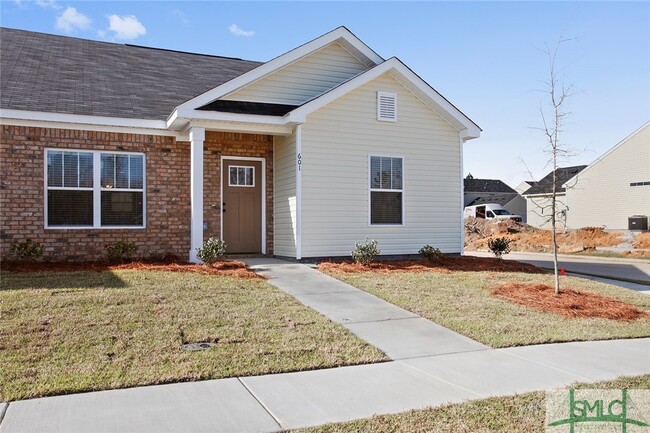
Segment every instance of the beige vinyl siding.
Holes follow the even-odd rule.
[[[526,196],[527,220],[527,224],[540,228],[549,229],[551,228],[550,216],[551,216],[552,199],[550,195],[546,196]],[[564,228],[566,223],[566,219],[561,212],[567,209],[566,204],[567,200],[565,195],[562,193],[556,195],[556,212],[557,216],[556,223],[557,228]],[[564,215],[565,215],[569,212],[567,211]]]
[[[389,75],[385,74],[338,99],[310,115],[302,129],[302,257],[348,256],[356,241],[376,239],[383,254],[416,254],[423,245],[430,244],[448,253],[458,253],[461,249],[461,219],[460,146],[458,132],[422,102]],[[402,156],[403,160],[404,206],[404,226],[369,226],[369,155]],[[398,121],[394,122],[377,121],[377,91],[397,93]]]
[[[337,43],[333,43],[271,74],[224,97],[223,99],[299,105],[329,90],[352,77],[368,69],[364,64]]]
[[[515,215],[518,215],[522,217],[523,222],[527,222],[527,206],[526,199],[520,195],[516,195],[511,201],[507,203],[504,207],[506,209],[511,213]]]
[[[608,229],[628,229],[628,217],[639,214],[650,216],[650,186],[630,186],[630,183],[650,181],[650,122],[638,131],[578,175],[574,185],[567,190],[567,201],[570,209],[568,215],[568,224],[571,229],[589,226],[604,226]]]
[[[296,182],[295,169],[296,151],[295,134],[287,137],[276,136],[274,142],[274,239],[274,254],[279,256],[296,257]]]

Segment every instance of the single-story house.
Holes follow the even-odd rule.
[[[629,218],[637,215],[650,217],[650,122],[648,122],[616,145],[567,182],[566,201],[571,210],[567,223],[570,228],[578,228],[588,226],[599,226],[614,230],[625,230],[629,228]]]
[[[462,143],[480,136],[480,128],[395,56],[385,60],[343,26],[338,28],[265,63],[232,58],[80,39],[5,28],[0,30],[1,198],[0,254],[6,258],[11,243],[29,238],[44,245],[46,259],[84,260],[102,258],[106,244],[125,238],[134,242],[143,256],[173,255],[197,261],[196,251],[209,236],[222,237],[229,253],[257,253],[295,258],[349,255],[355,241],[376,238],[384,255],[415,254],[425,244],[432,244],[446,253],[460,253],[463,247]]]
[[[553,186],[553,170],[543,178],[532,186],[523,194],[527,201],[527,223],[536,227],[549,229],[551,225]],[[567,205],[566,194],[567,189],[570,189],[573,185],[568,181],[581,171],[585,169],[586,165],[576,166],[555,169],[556,183],[555,193],[556,195],[556,228],[566,228],[569,209]]]
[[[502,181],[497,179],[478,179],[474,178],[470,175],[464,178],[464,207],[469,206],[492,203],[501,205],[511,213],[522,216],[522,220],[526,222],[526,200],[516,191]]]

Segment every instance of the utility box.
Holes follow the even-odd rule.
[[[648,217],[643,215],[635,215],[628,218],[628,230],[641,231],[648,231]]]

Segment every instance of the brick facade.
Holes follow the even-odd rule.
[[[45,245],[45,260],[96,260],[105,257],[105,244],[122,239],[130,239],[138,245],[140,257],[177,256],[186,260],[190,246],[190,144],[178,141],[174,137],[2,125],[0,140],[0,256],[7,260],[9,247],[14,240],[20,241],[29,238]],[[45,148],[142,152],[146,154],[146,229],[44,229],[44,152]],[[205,222],[209,223],[205,236],[219,236],[220,211],[210,205],[219,203],[220,185],[220,157],[222,153],[232,156],[266,157],[267,189],[267,253],[272,254],[273,224],[272,193],[273,136],[206,132],[204,167],[204,184]]]

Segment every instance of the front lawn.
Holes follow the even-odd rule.
[[[625,321],[597,318],[571,318],[522,306],[489,294],[494,287],[511,282],[543,284],[553,285],[552,275],[521,272],[502,272],[486,270],[445,272],[430,270],[384,272],[379,270],[349,272],[341,272],[325,264],[321,267],[331,275],[381,298],[480,342],[495,348],[542,343],[641,337],[650,337],[650,317],[629,321]],[[633,305],[650,313],[650,296],[619,287],[574,277],[562,277],[562,284],[573,289],[595,292]]]
[[[416,410],[399,414],[379,416],[345,423],[333,424],[296,431],[302,433],[342,433],[346,432],[367,433],[401,432],[490,433],[510,433],[514,432],[539,433],[545,432],[545,392],[535,392],[512,396],[491,398],[421,410]],[[616,380],[590,384],[578,384],[573,388],[650,389],[650,374],[633,377],[624,377]]]
[[[245,279],[189,273],[131,270],[110,271],[15,273],[2,271],[0,291],[0,401],[67,393],[163,383],[295,371],[388,360],[380,351],[355,337],[344,328],[332,322],[260,279]],[[182,343],[211,342],[215,346],[203,351],[188,351],[181,348]]]

